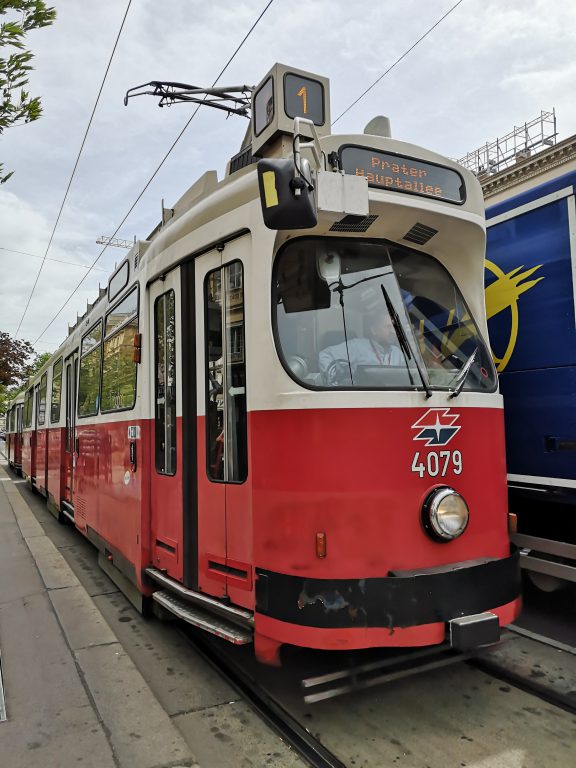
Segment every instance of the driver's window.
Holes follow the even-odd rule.
[[[294,379],[308,388],[421,389],[428,380],[433,388],[452,389],[461,369],[474,356],[463,388],[478,391],[494,391],[496,380],[490,355],[457,285],[441,263],[429,255],[391,244],[334,238],[304,238],[287,243],[276,257],[273,276],[273,313],[278,351],[284,366]]]
[[[294,378],[311,387],[370,388],[414,388],[418,379],[413,360],[404,353],[398,334],[410,332],[400,293],[390,262],[387,248],[372,244],[342,241],[333,242],[319,239],[294,241],[278,255],[275,265],[276,331],[282,360]]]

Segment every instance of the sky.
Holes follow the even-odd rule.
[[[48,245],[128,3],[124,0],[88,2],[56,0],[57,21],[50,27],[30,32],[25,43],[34,55],[28,90],[42,99],[43,115],[38,121],[6,130],[0,139],[0,162],[15,175],[0,187],[0,330],[22,339],[31,341],[38,352],[54,351],[67,335],[67,326],[83,313],[126,251],[107,247],[92,271],[87,270],[103,249],[95,240],[114,233],[193,112],[190,105],[180,104],[160,110],[152,97],[144,96],[123,104],[125,90],[152,80],[169,80],[209,87],[267,4],[267,0],[132,0],[61,216],[27,312],[22,317]],[[390,117],[393,136],[456,158],[555,108],[559,141],[576,133],[576,56],[576,3],[569,0],[464,0],[356,105],[337,122],[334,133],[361,133],[368,120],[378,114]],[[455,4],[454,0],[309,0],[274,0],[220,80],[219,85],[257,84],[276,61],[330,78],[332,120],[342,113],[368,86],[376,80]],[[239,150],[247,125],[246,119],[202,107],[116,236],[127,240],[144,239],[160,220],[162,200],[170,208],[203,172],[214,169],[223,177],[227,160]]]

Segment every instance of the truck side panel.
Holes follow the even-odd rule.
[[[486,294],[490,339],[500,376],[500,388],[504,397],[508,470],[509,476],[576,480],[576,331],[573,278],[576,261],[571,224],[574,208],[574,193],[551,200],[550,185],[542,185],[540,201],[532,190],[530,202],[526,203],[526,195],[508,200],[506,212],[501,205],[487,211],[487,216],[495,220],[488,230],[486,273]],[[575,180],[565,177],[564,187]]]

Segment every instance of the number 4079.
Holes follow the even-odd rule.
[[[443,451],[437,452],[431,451],[421,457],[420,452],[416,452],[413,458],[411,470],[416,473],[422,478],[426,475],[433,477],[439,476],[443,477],[450,473],[458,475],[462,473],[462,456],[460,451]]]

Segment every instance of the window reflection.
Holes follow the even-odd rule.
[[[449,389],[473,352],[478,350],[464,385],[465,390],[494,390],[496,381],[491,358],[458,288],[445,268],[434,257],[399,246],[341,239],[302,238],[287,245],[279,254],[275,262],[273,300],[276,310],[276,329],[282,358],[294,377],[306,386],[319,387],[402,389],[423,389],[419,366],[432,387]]]
[[[175,328],[175,292],[171,290],[157,298],[155,306],[155,355],[156,367],[155,390],[156,414],[156,468],[158,472],[169,475],[175,474],[176,470],[176,351]]]
[[[63,362],[61,357],[53,366],[52,381],[51,408],[51,414],[50,419],[52,423],[59,421],[60,417],[62,383]]]
[[[205,288],[206,322],[206,369],[208,474],[211,479],[232,482],[241,482],[247,477],[246,393],[245,389],[243,269],[240,262],[234,262],[207,275]]]
[[[123,300],[106,315],[105,326],[105,337],[103,353],[102,386],[102,400],[101,411],[106,412],[129,409],[133,408],[136,401],[137,365],[134,359],[134,350],[135,336],[138,332],[138,289],[134,288]]]
[[[78,416],[86,416],[98,414],[100,394],[101,354],[102,320],[82,339],[78,393]]]
[[[40,386],[38,392],[38,425],[45,425],[46,410],[47,388],[47,373],[44,373],[41,379]]]

